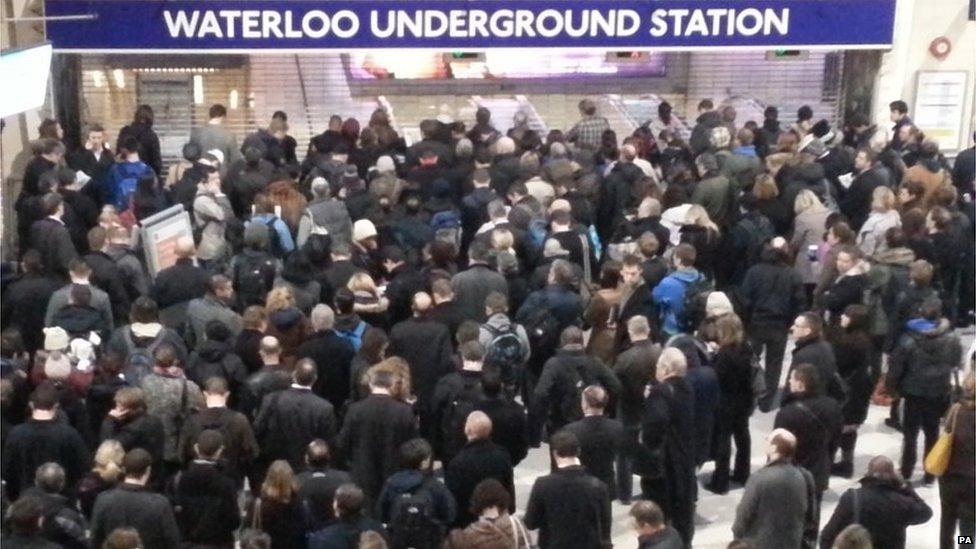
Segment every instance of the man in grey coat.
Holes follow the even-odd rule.
[[[341,241],[347,244],[351,244],[352,222],[345,203],[331,196],[331,189],[327,180],[323,177],[317,177],[312,180],[310,187],[313,197],[299,223],[297,238],[297,246],[301,248],[312,234],[325,234],[330,236],[333,243]]]
[[[205,180],[199,182],[197,193],[193,201],[194,227],[201,232],[199,243],[197,247],[197,257],[202,266],[214,270],[219,270],[223,263],[231,255],[226,236],[227,221],[234,218],[233,209],[228,197],[221,190],[221,181],[215,167],[209,167],[210,172]],[[204,162],[208,157],[213,158],[209,155],[204,155]]]
[[[479,322],[486,322],[486,311],[485,302],[488,295],[493,292],[498,292],[508,296],[508,285],[505,277],[490,267],[488,263],[487,250],[484,244],[478,241],[473,241],[469,249],[469,268],[454,275],[451,282],[457,306],[465,318]]]
[[[71,261],[68,271],[72,282],[53,293],[49,301],[45,315],[45,326],[51,326],[55,314],[61,309],[68,305],[70,301],[71,289],[73,285],[84,285],[89,287],[91,294],[90,306],[99,312],[109,332],[115,328],[111,305],[108,295],[100,289],[90,284],[91,268],[84,260],[75,258]]]
[[[768,436],[767,465],[750,476],[746,484],[744,492],[737,508],[732,530],[735,539],[748,538],[754,549],[800,548],[811,509],[815,506],[815,491],[812,475],[801,467],[794,465],[793,458],[796,448],[796,438],[786,429],[776,429]]]
[[[226,108],[220,104],[213,104],[209,110],[209,120],[207,125],[195,128],[191,131],[190,142],[197,144],[204,153],[214,150],[220,151],[223,156],[220,166],[221,178],[226,174],[226,167],[240,158],[241,154],[237,145],[236,136],[225,127],[224,123],[227,113]]]
[[[193,299],[189,304],[187,310],[187,325],[183,334],[190,349],[206,339],[206,325],[213,320],[219,321],[229,328],[235,340],[242,329],[243,323],[241,316],[229,306],[233,302],[234,292],[232,280],[224,275],[219,274],[209,277],[206,294],[201,298]]]

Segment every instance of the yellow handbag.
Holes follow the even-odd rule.
[[[947,420],[947,430],[941,434],[936,442],[925,458],[924,463],[924,469],[926,473],[939,477],[945,474],[951,460],[956,418],[958,414],[959,405],[955,404],[952,409]]]

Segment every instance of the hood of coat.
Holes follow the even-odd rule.
[[[825,176],[825,172],[823,167],[821,164],[814,162],[800,164],[792,170],[792,175],[797,179],[808,185],[813,185],[819,183]]]
[[[911,262],[915,260],[915,254],[912,249],[905,247],[900,247],[883,250],[875,254],[873,258],[877,263],[882,264],[904,266],[908,266]]]
[[[201,359],[205,360],[206,362],[213,363],[219,362],[226,356],[230,349],[229,343],[211,340],[207,340],[200,343],[197,347],[197,352]]]
[[[912,333],[927,337],[938,337],[950,331],[951,325],[947,319],[942,319],[935,321],[919,318],[909,320],[906,324],[907,329]]]
[[[403,470],[392,475],[388,480],[389,489],[398,494],[412,492],[418,488],[429,476],[423,472],[418,470]]]
[[[842,279],[857,276],[861,276],[865,275],[869,272],[871,267],[870,263],[864,260],[861,260],[856,264],[849,270],[838,277],[838,281]]]
[[[276,311],[270,315],[269,320],[276,328],[284,332],[297,324],[302,320],[303,316],[300,310],[294,307],[287,308]]]
[[[378,297],[368,292],[362,291],[357,291],[353,293],[355,297],[354,311],[358,314],[377,314],[385,312],[389,306],[389,302],[387,298],[383,297]]]
[[[54,323],[62,328],[70,334],[75,334],[88,331],[97,326],[101,320],[101,316],[98,311],[88,306],[72,305],[68,305],[57,312],[54,318]]]
[[[513,526],[508,514],[503,514],[494,519],[480,518],[463,530],[465,547],[484,549],[502,547],[509,547],[513,545],[514,535]]]

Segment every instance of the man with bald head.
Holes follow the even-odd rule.
[[[413,297],[411,307],[413,316],[394,325],[390,334],[390,345],[386,356],[398,356],[407,361],[409,365],[413,390],[418,399],[417,408],[420,415],[421,434],[430,441],[436,433],[432,421],[431,401],[435,385],[439,379],[452,371],[453,363],[451,339],[452,335],[444,325],[431,319],[429,313],[433,305],[430,295],[425,292],[416,292]]]
[[[576,435],[580,445],[580,461],[589,473],[604,482],[610,491],[611,499],[617,498],[614,474],[614,463],[624,443],[624,428],[621,421],[607,417],[605,413],[609,399],[606,389],[599,385],[591,385],[582,390],[581,405],[584,417],[565,426],[565,430]]]
[[[506,450],[491,441],[492,422],[484,412],[474,411],[468,415],[464,429],[467,443],[445,468],[445,482],[455,499],[459,511],[455,526],[464,527],[478,519],[470,510],[470,500],[476,486],[482,481],[489,478],[497,479],[508,490],[512,497],[512,507],[509,511],[514,512],[515,493],[513,479],[513,468],[509,454]]]
[[[831,547],[842,530],[850,524],[859,524],[868,530],[875,547],[901,549],[905,547],[905,531],[908,526],[926,522],[933,516],[933,511],[901,476],[895,469],[893,462],[887,456],[876,456],[869,463],[866,476],[860,480],[861,488],[851,488],[842,495],[830,519],[823,529],[821,537],[821,547]]]
[[[258,409],[266,395],[288,388],[292,374],[291,369],[281,363],[282,346],[278,339],[272,336],[265,336],[260,340],[259,353],[262,363],[262,367],[248,378],[245,384],[245,396],[242,400],[242,411],[253,418],[258,414]]]
[[[800,547],[804,536],[805,525],[814,517],[813,510],[816,506],[816,492],[812,474],[793,463],[797,445],[796,437],[788,430],[780,428],[771,432],[767,439],[767,465],[750,476],[737,509],[732,531],[736,539],[749,538],[755,549],[776,549],[786,547]]]
[[[311,337],[299,346],[296,351],[298,358],[311,358],[318,367],[318,381],[314,389],[316,393],[329,401],[338,411],[349,397],[351,363],[356,351],[349,340],[338,335],[335,331],[335,313],[328,305],[318,304],[311,312],[310,318],[314,332]]]
[[[161,317],[165,324],[170,325],[170,318],[181,320],[185,319],[185,311],[190,301],[204,296],[209,282],[209,274],[195,263],[195,248],[192,237],[185,236],[178,239],[175,246],[176,262],[172,265],[163,269],[157,274],[150,291],[150,295],[157,304],[161,312]]]

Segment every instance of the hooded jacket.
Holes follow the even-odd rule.
[[[661,314],[663,333],[670,336],[680,332],[680,320],[684,310],[685,293],[689,286],[700,279],[703,275],[694,269],[682,269],[676,271],[664,278],[652,292],[652,297]]]
[[[446,532],[447,526],[454,522],[457,512],[456,504],[454,498],[445,485],[430,474],[414,469],[398,471],[388,478],[384,485],[376,504],[376,517],[385,523],[390,523],[395,506],[395,500],[405,494],[411,494],[424,493],[432,505],[433,518],[440,526],[442,530],[442,537]]]
[[[821,202],[827,205],[833,202],[828,186],[823,166],[815,162],[809,162],[795,166],[789,171],[780,196],[783,203],[789,210],[793,211],[796,197],[803,190],[811,190]]]
[[[952,370],[960,367],[962,356],[962,349],[958,336],[952,332],[951,326],[948,320],[929,321],[924,319],[916,318],[906,322],[907,331],[901,337],[889,358],[889,368],[886,381],[889,390],[902,395],[933,399],[944,398],[950,392],[950,377]]]
[[[318,229],[323,229],[331,236],[333,243],[340,242],[350,243],[352,235],[352,221],[344,201],[327,198],[314,199],[307,207],[306,212],[302,217],[298,229],[297,243],[300,248],[311,234],[316,234]]]

